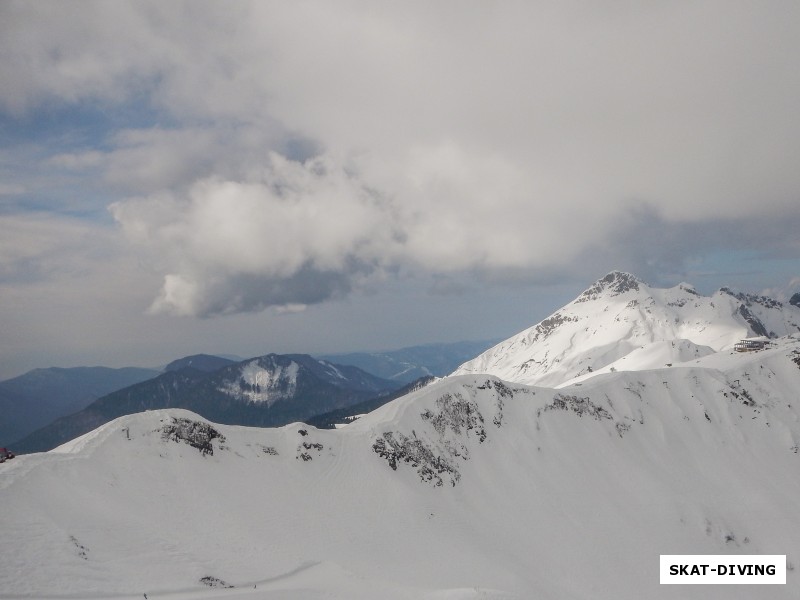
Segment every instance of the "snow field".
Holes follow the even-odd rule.
[[[796,598],[800,527],[795,498],[800,497],[800,457],[797,453],[800,369],[792,360],[798,344],[787,341],[784,346],[755,355],[728,354],[712,358],[726,369],[700,365],[629,373],[608,373],[558,390],[503,382],[487,376],[449,377],[392,403],[339,430],[321,431],[296,423],[276,430],[213,425],[225,437],[212,440],[213,455],[204,455],[187,443],[163,439],[160,430],[174,418],[204,421],[186,410],[156,411],[123,417],[52,453],[18,457],[0,480],[0,496],[7,508],[0,517],[6,543],[0,550],[0,597],[148,597],[357,598],[674,598],[674,588],[657,584],[659,554],[786,554],[791,565],[786,586],[768,590],[769,598]],[[372,449],[374,441],[389,432],[415,439],[451,461],[461,476],[453,487],[445,475],[442,487],[421,479],[415,464],[398,459],[395,470]],[[681,588],[681,598],[751,598],[751,586],[717,588]],[[206,589],[199,580],[213,576],[238,587]],[[470,430],[465,426],[466,407],[484,419]],[[446,420],[436,421],[445,406],[458,407]]]

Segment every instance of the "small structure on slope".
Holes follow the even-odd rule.
[[[768,346],[771,342],[766,338],[763,337],[759,338],[745,339],[734,344],[734,350],[738,352],[749,352],[762,350]]]

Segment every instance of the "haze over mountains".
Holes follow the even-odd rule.
[[[272,429],[219,425],[209,416],[172,408],[122,416],[49,453],[22,456],[2,465],[0,526],[6,542],[0,546],[0,597],[217,597],[264,599],[355,598],[531,598],[559,600],[675,598],[675,588],[658,585],[659,554],[786,554],[787,584],[771,587],[763,597],[795,599],[800,585],[800,452],[800,306],[723,290],[705,298],[685,284],[667,290],[652,288],[629,274],[612,272],[547,319],[464,364],[456,373],[399,397],[341,429],[329,432],[298,423]],[[327,384],[344,378],[367,390],[380,383],[311,357],[263,357],[208,373],[186,368],[159,376],[174,399],[207,391],[211,410],[221,389],[242,406],[279,405],[289,389],[302,387],[306,369]],[[680,586],[681,599],[756,598],[753,586]],[[744,337],[765,337],[772,342],[757,352],[736,352],[732,345]]]
[[[460,364],[474,357],[500,340],[493,341],[467,341],[443,344],[430,344],[383,352],[333,354],[322,356],[320,358],[343,364],[353,365],[380,377],[404,383],[410,383],[422,377],[436,376],[440,377],[452,373]]]
[[[36,369],[18,377],[0,382],[0,445],[8,445],[56,419],[80,410],[98,398],[111,392],[154,377],[160,373],[156,370],[132,367],[116,369],[104,367],[79,367],[70,369],[58,368]]]

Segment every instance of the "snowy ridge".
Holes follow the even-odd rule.
[[[668,289],[652,288],[628,273],[612,272],[595,283],[573,301],[534,326],[499,344],[458,368],[453,374],[489,373],[510,381],[553,386],[565,385],[573,380],[612,370],[640,370],[674,365],[730,348],[740,339],[761,336],[774,338],[800,332],[800,308],[760,296],[736,294],[725,288],[710,297],[699,295],[691,285],[683,283]]]
[[[160,410],[122,417],[52,453],[23,456],[2,465],[0,526],[6,542],[0,546],[0,598],[21,597],[206,597],[209,582],[235,586],[228,594],[256,600],[284,598],[528,598],[589,600],[595,598],[674,598],[674,591],[659,585],[655,567],[658,554],[787,554],[787,584],[770,590],[770,598],[794,598],[800,581],[800,517],[795,507],[800,493],[800,401],[800,340],[787,338],[758,353],[717,352],[697,359],[689,366],[604,374],[557,389],[505,382],[491,375],[447,377],[388,404],[339,430],[319,430],[297,423],[274,430],[218,425],[182,409]],[[690,586],[681,590],[682,599],[753,598],[750,586]]]

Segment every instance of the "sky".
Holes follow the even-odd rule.
[[[612,269],[626,270],[657,287],[688,281],[707,294],[723,286],[785,299],[800,287],[800,4],[792,1],[486,1],[388,2],[332,0],[279,2],[3,1],[0,13],[0,379],[46,366],[154,366],[193,353],[337,352],[392,349],[421,343],[505,338],[540,321]]]

